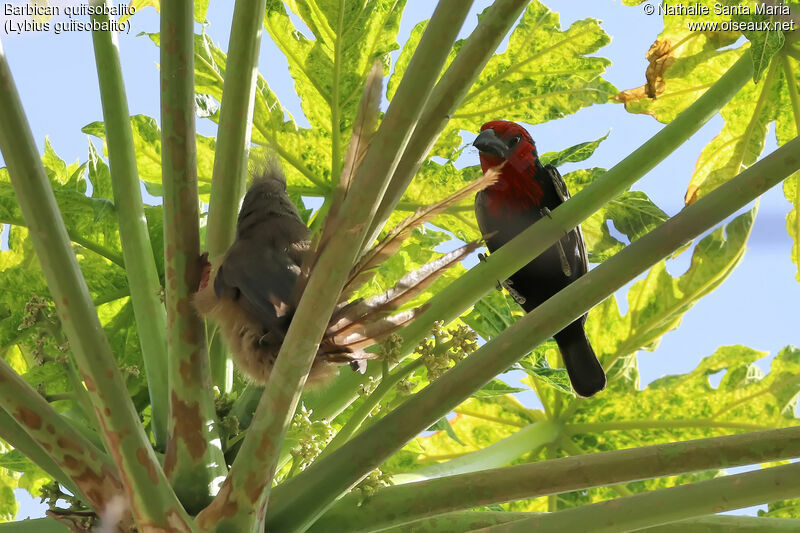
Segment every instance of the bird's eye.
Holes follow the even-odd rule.
[[[521,136],[519,135],[515,135],[510,139],[508,143],[509,147],[513,147],[517,145],[521,140]]]

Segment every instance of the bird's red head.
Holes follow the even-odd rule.
[[[534,164],[538,156],[534,141],[528,132],[519,124],[503,120],[496,120],[485,123],[481,128],[481,132],[473,143],[475,147],[479,149],[482,169],[484,173],[489,169],[497,166],[504,162],[509,166],[521,172],[526,170],[529,165]]]
[[[496,120],[485,123],[481,128],[481,132],[472,144],[479,150],[481,166],[484,173],[503,163],[497,183],[487,189],[491,198],[489,209],[499,211],[522,211],[541,204],[543,194],[541,186],[538,182],[536,174],[540,166],[534,141],[528,132],[520,125],[510,121]]]

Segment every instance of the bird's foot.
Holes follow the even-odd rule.
[[[540,208],[540,214],[543,218],[545,216],[548,218],[552,218],[551,212],[549,208],[545,206],[545,207]]]
[[[482,253],[478,253],[477,256],[480,262],[486,262],[488,257],[487,255]],[[503,290],[503,283],[498,280],[496,283],[497,283],[496,288],[496,290],[501,291]]]

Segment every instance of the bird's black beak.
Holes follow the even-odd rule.
[[[486,129],[480,133],[473,143],[473,145],[480,151],[506,160],[510,153],[509,147],[498,137],[493,129]]]

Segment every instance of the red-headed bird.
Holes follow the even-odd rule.
[[[568,199],[569,195],[566,185],[556,168],[551,165],[545,166],[540,162],[534,142],[529,133],[520,125],[507,121],[493,121],[485,123],[473,144],[479,150],[481,166],[484,172],[503,163],[498,181],[475,195],[476,218],[489,250],[493,252]],[[582,233],[578,226],[543,253],[510,277],[509,289],[525,311],[529,312],[588,271],[588,261]],[[585,314],[554,335],[563,358],[573,388],[579,396],[589,397],[603,389],[606,383],[605,374],[585,334]]]

